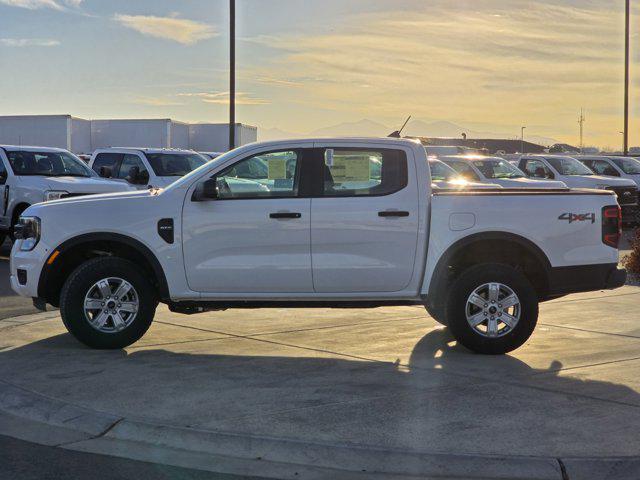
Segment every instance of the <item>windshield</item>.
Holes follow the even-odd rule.
[[[632,175],[640,175],[640,161],[632,158],[614,158],[613,161],[624,173]]]
[[[172,176],[181,177],[207,163],[207,159],[200,155],[195,153],[190,154],[166,153],[155,153],[153,154],[147,153],[146,156],[150,164],[156,175],[160,177],[167,176]]]
[[[7,156],[12,169],[15,175],[22,176],[60,176],[91,177],[96,175],[79,159],[68,152],[48,152],[26,151],[8,151]]]
[[[524,173],[507,161],[499,159],[484,159],[482,160],[474,160],[473,163],[476,168],[478,168],[485,177],[491,179],[506,179],[521,178],[525,177]]]
[[[555,158],[551,157],[546,159],[553,167],[557,171],[562,175],[573,176],[591,176],[595,174],[587,167],[576,159],[569,157]]]
[[[429,160],[430,171],[431,173],[432,181],[453,181],[458,180],[461,178],[459,174],[455,170],[444,163],[438,160]]]

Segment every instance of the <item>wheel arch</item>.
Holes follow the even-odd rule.
[[[169,290],[167,280],[163,269],[159,261],[151,249],[138,240],[126,235],[108,232],[79,235],[67,240],[54,249],[52,251],[40,274],[38,286],[38,296],[54,306],[59,306],[59,297],[64,283],[74,269],[88,259],[99,256],[118,256],[128,259],[141,266],[152,278],[152,283],[156,287],[161,301],[169,300]],[[55,252],[60,252],[54,257]]]
[[[457,241],[450,246],[441,257],[435,267],[426,300],[429,307],[437,311],[444,307],[444,299],[447,287],[465,267],[474,255],[486,254],[486,262],[495,262],[506,263],[520,268],[534,286],[540,300],[545,300],[549,294],[550,276],[552,267],[548,257],[540,247],[530,240],[520,235],[507,232],[492,231],[472,234]]]

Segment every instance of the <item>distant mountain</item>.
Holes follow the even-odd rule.
[[[263,141],[278,140],[283,139],[298,138],[304,136],[303,134],[299,134],[285,131],[278,128],[258,128],[258,140]]]
[[[288,138],[298,138],[303,136],[316,137],[336,137],[349,136],[382,137],[389,135],[392,131],[397,130],[401,125],[391,127],[378,122],[366,119],[355,122],[346,122],[314,130],[307,134],[293,133],[276,128],[262,129],[258,131],[259,140],[272,140]],[[470,130],[449,121],[439,121],[427,122],[417,119],[410,121],[403,131],[403,135],[413,136],[461,138],[463,133],[467,134],[468,138],[507,139],[516,137],[516,135],[502,132],[487,132]],[[558,141],[552,138],[533,135],[524,135],[527,141],[547,146],[554,145]]]
[[[392,131],[389,127],[380,123],[366,119],[364,119],[357,122],[347,122],[315,130],[308,134],[313,137],[354,136],[377,137],[389,135]]]

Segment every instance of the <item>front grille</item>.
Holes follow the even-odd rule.
[[[615,192],[617,196],[618,202],[621,206],[624,205],[638,205],[638,189],[634,187],[610,187],[607,189]]]

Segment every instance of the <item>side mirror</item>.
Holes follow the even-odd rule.
[[[105,178],[111,178],[112,176],[112,170],[110,167],[102,166],[99,170],[99,176]]]
[[[216,178],[211,178],[197,185],[192,196],[192,201],[197,202],[201,202],[205,201],[214,200],[218,198],[217,182]]]

